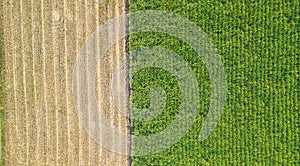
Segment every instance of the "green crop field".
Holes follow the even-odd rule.
[[[191,0],[137,0],[129,0],[130,12],[142,10],[158,10],[172,12],[185,17],[199,26],[208,36],[216,47],[224,65],[227,79],[227,99],[221,119],[214,131],[206,140],[199,142],[198,136],[208,110],[210,101],[210,82],[206,67],[195,51],[187,44],[175,37],[167,34],[150,32],[134,34],[130,36],[129,42],[131,51],[149,46],[159,46],[167,48],[178,54],[190,65],[196,76],[199,85],[200,101],[199,113],[194,124],[183,138],[169,149],[162,152],[146,156],[133,156],[133,165],[300,165],[299,120],[299,44],[300,37],[299,30],[299,1],[295,0],[290,2],[281,0],[269,1],[247,1],[211,0],[207,1]],[[180,92],[176,80],[172,74],[162,69],[153,67],[141,70],[135,74],[130,83],[131,89],[131,103],[138,108],[146,108],[150,106],[149,93],[152,88],[160,87],[165,90],[167,97],[165,109],[157,118],[141,122],[136,120],[132,122],[134,135],[149,135],[164,130],[176,117],[180,104]],[[136,63],[135,55],[131,55],[130,60],[131,66]]]

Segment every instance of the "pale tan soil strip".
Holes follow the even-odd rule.
[[[23,72],[24,78],[24,85],[26,89],[24,89],[26,93],[25,95],[26,111],[27,109],[26,118],[27,148],[26,161],[27,165],[32,165],[30,158],[31,158],[36,155],[30,151],[34,151],[34,147],[33,149],[35,142],[35,136],[36,132],[35,128],[30,127],[35,124],[35,110],[33,109],[34,105],[34,96],[33,89],[32,89],[34,85],[33,82],[33,77],[32,72],[28,72],[29,71],[31,70],[32,62],[32,49],[31,44],[32,40],[31,35],[32,37],[31,15],[30,15],[31,12],[30,1],[21,0],[22,4],[21,2],[22,11],[23,37],[22,43],[23,51],[23,56],[24,65],[23,70],[27,71],[27,72]],[[23,14],[25,13],[29,13],[29,14]]]
[[[108,90],[109,94],[109,108],[106,110],[109,110],[108,115],[108,119],[112,125],[115,125],[114,114],[111,92],[112,88],[113,88],[111,82],[109,82]],[[108,53],[109,56],[110,54],[113,55],[108,58],[109,61],[108,62],[109,65],[107,70],[106,71],[112,71],[113,67],[114,58],[113,51],[114,50],[109,50]],[[108,7],[107,11],[108,15],[109,18],[114,17],[113,6],[113,4],[109,4]],[[114,161],[116,160],[116,156],[113,154],[107,158],[107,161],[108,165],[113,165]],[[113,37],[110,31],[108,31],[108,39],[109,41]],[[111,136],[114,137],[110,139],[115,140],[114,135]],[[105,79],[110,79],[110,77],[109,77]],[[102,70],[104,71],[106,70]]]
[[[38,49],[35,49],[35,39],[36,39],[34,31],[35,31],[35,25],[34,8],[33,1],[35,0],[31,0],[30,2],[31,8],[31,17],[32,35],[32,40],[31,44],[32,50],[32,65],[33,83],[33,94],[34,92],[33,101],[34,99],[33,108],[34,109],[32,114],[34,115],[34,120],[36,127],[33,131],[32,133],[33,137],[32,144],[33,144],[32,151],[31,159],[32,165],[40,165],[39,162],[39,153],[38,155],[39,149],[39,142],[40,138],[39,125],[38,115],[39,111],[38,110],[37,95],[37,91],[36,84],[37,86],[35,67],[36,69],[35,62],[36,64],[35,55]],[[36,133],[36,137],[35,138],[34,133]],[[35,144],[36,142],[36,146],[34,146]]]
[[[42,55],[43,59],[42,64],[43,86],[43,103],[45,107],[45,109],[44,107],[46,122],[45,120],[46,126],[46,128],[44,129],[46,132],[46,140],[45,138],[46,147],[44,153],[48,154],[48,149],[49,145],[48,140],[49,142],[49,119],[48,114],[50,110],[48,108],[48,102],[47,83],[48,85],[46,75],[47,75],[46,71],[46,67],[50,67],[51,66],[46,66],[47,56],[48,56],[46,53],[46,44],[45,27],[45,23],[46,25],[45,19],[47,12],[45,12],[45,9],[44,0],[42,0],[41,3],[41,7],[42,25]],[[47,156],[45,156],[46,163],[44,164],[49,165],[49,157]]]
[[[112,63],[112,69],[117,68],[115,67],[114,67],[113,63],[118,64],[116,65],[117,67],[120,62],[121,57],[122,59],[120,52],[120,43],[122,42],[118,42],[115,47],[115,51],[117,56],[112,56],[115,58],[112,58],[113,62]],[[122,124],[122,121],[120,120],[121,116],[122,115],[118,112],[117,112],[111,117],[113,118],[115,122],[112,122],[113,124],[116,123],[119,128],[121,128]],[[114,14],[112,14],[116,17],[119,16],[119,8],[118,1],[116,1],[114,8]],[[123,111],[121,110],[117,110],[119,109],[117,108],[122,109],[121,103],[120,102],[116,103],[111,103],[117,105],[117,107],[116,111]],[[114,164],[116,164],[122,162],[122,157],[120,156],[118,156]],[[117,73],[116,76],[120,79],[121,79],[119,73],[121,72],[117,71],[115,72]],[[115,36],[119,36],[119,31],[116,31],[116,32]],[[118,88],[118,86],[117,87],[113,87],[112,85],[111,89]],[[114,106],[115,105],[110,106],[113,108]],[[118,138],[112,138],[115,140]],[[116,25],[117,27],[121,25]],[[119,79],[117,84],[118,85],[119,81]],[[116,150],[115,148],[114,150]],[[113,99],[112,100],[113,102]]]
[[[61,144],[61,140],[62,142],[64,140],[63,135],[63,128],[60,127],[64,125],[62,125],[64,120],[60,116],[64,110],[61,103],[60,99],[63,98],[64,94],[62,89],[61,86],[62,86],[60,81],[61,69],[62,68],[61,63],[61,55],[65,52],[64,49],[64,45],[62,37],[63,35],[62,30],[63,32],[63,23],[62,10],[63,4],[58,1],[54,1],[51,5],[52,15],[52,24],[53,22],[52,31],[53,31],[52,38],[52,43],[53,55],[54,55],[52,59],[53,61],[53,65],[54,89],[54,97],[55,101],[54,105],[55,105],[54,109],[55,119],[52,123],[55,123],[56,133],[55,142],[54,140],[56,147],[56,159],[55,161],[56,165],[61,165],[65,164],[64,155],[63,157],[65,146]]]
[[[65,31],[65,36],[64,40],[65,46],[65,62],[66,66],[65,69],[66,77],[65,75],[66,83],[66,103],[68,127],[68,165],[79,165],[78,148],[79,144],[78,143],[78,136],[79,136],[78,132],[79,127],[77,122],[74,117],[76,117],[72,104],[71,105],[72,100],[72,96],[70,86],[71,88],[72,77],[71,73],[71,68],[73,65],[74,61],[74,57],[68,55],[76,55],[77,51],[76,36],[76,30],[77,31],[75,19],[76,11],[76,6],[75,1],[67,1],[67,3],[64,3],[64,18],[68,18],[64,22],[64,29],[68,29]]]
[[[79,20],[78,13],[77,11],[79,10],[78,5],[78,1],[75,1],[75,24],[76,28],[75,26],[76,32],[76,52],[77,54],[80,50],[80,48],[78,40],[79,29],[78,27],[79,23],[78,25]],[[78,163],[80,166],[81,162],[80,157],[82,153],[80,146],[81,142],[81,134],[80,132],[76,134],[78,134],[78,146],[79,144],[78,153]],[[78,124],[78,128],[80,128],[79,124],[80,125],[78,122],[77,126]],[[77,78],[79,78],[78,75]],[[80,94],[75,94],[78,95]]]
[[[26,116],[27,119],[26,124],[28,145],[27,150],[27,156],[26,160],[28,165],[34,165],[35,160],[31,160],[32,157],[33,159],[36,155],[35,151],[36,137],[36,131],[37,133],[36,127],[32,127],[37,125],[36,124],[36,116],[34,92],[34,81],[33,74],[32,69],[33,61],[33,57],[32,38],[33,33],[32,32],[33,27],[32,26],[32,17],[31,13],[32,9],[31,7],[31,3],[32,2],[23,0],[22,3],[23,12],[22,23],[24,28],[23,29],[23,39],[24,61],[26,65],[24,66],[26,72],[23,72],[27,75],[25,75],[26,95],[27,110],[28,110]]]
[[[13,65],[11,58],[12,54],[13,55],[11,47],[12,47],[11,34],[12,36],[12,27],[11,29],[12,24],[11,17],[12,17],[11,10],[9,5],[7,5],[7,8],[3,7],[3,11],[4,15],[3,19],[4,33],[5,51],[5,61],[6,75],[5,81],[6,85],[10,85],[11,86],[8,86],[6,92],[7,90],[6,97],[7,95],[6,103],[6,107],[4,106],[5,113],[7,117],[8,121],[10,125],[4,123],[4,130],[10,133],[14,133],[14,127],[11,126],[16,124],[14,120],[15,118],[14,112],[15,114],[15,107],[14,103],[15,99],[14,90],[14,83],[12,86],[13,81],[13,77],[11,73],[13,73],[12,69]],[[13,147],[15,144],[14,140],[15,140],[13,135],[11,134],[5,134],[4,136],[4,140],[6,140],[5,144],[9,147],[3,149],[4,154],[3,159],[9,161],[6,163],[11,165],[11,160],[13,160],[13,156],[15,156],[13,149]]]
[[[76,20],[77,32],[76,37],[77,35],[76,41],[77,39],[77,53],[79,53],[84,39],[83,40],[84,31],[83,26],[84,28],[85,19],[83,16],[84,14],[82,8],[84,8],[84,7],[80,1],[76,1],[76,7],[77,15]],[[87,152],[85,147],[87,146],[86,140],[87,140],[84,136],[84,132],[81,127],[79,123],[77,124],[80,126],[78,126],[80,130],[79,131],[79,165],[88,165],[87,160],[83,157],[87,156],[88,152]]]
[[[14,55],[13,60],[14,72],[14,87],[16,115],[16,141],[17,147],[16,145],[17,150],[16,154],[18,163],[24,163],[24,153],[21,153],[21,151],[24,151],[24,147],[22,144],[24,143],[20,140],[24,138],[22,130],[23,129],[22,124],[22,113],[23,109],[22,96],[21,97],[22,91],[22,87],[19,86],[22,82],[22,81],[18,79],[21,78],[22,72],[20,68],[21,66],[20,61],[22,60],[20,57],[20,31],[19,26],[21,22],[20,21],[20,17],[14,17],[14,15],[19,15],[20,13],[20,6],[17,1],[12,1],[12,6],[13,4],[12,11],[12,24],[13,22],[12,31],[12,48],[14,53],[12,54]]]
[[[97,0],[95,1],[96,5],[95,3],[96,9],[96,24],[97,26],[100,25],[100,9],[102,5],[101,4],[99,1],[100,0]],[[100,149],[98,145],[97,147],[97,158],[99,162],[99,163],[103,163],[101,159],[103,152],[101,151],[103,151],[101,147]],[[97,61],[97,66],[98,66],[100,62],[99,61],[98,59]],[[98,68],[96,72],[99,73],[100,68]],[[99,90],[101,91],[101,87],[99,85],[98,89]],[[99,51],[101,50],[97,49],[97,53],[101,52]],[[97,81],[96,79],[98,86],[99,84],[99,79]],[[99,35],[97,35],[97,39],[99,39]],[[98,99],[99,97],[99,92],[97,95]],[[97,74],[98,78],[100,77]],[[99,44],[98,42],[97,45]]]
[[[64,45],[65,53],[64,51],[65,57],[64,55],[65,73],[65,81],[66,91],[66,95],[65,100],[66,98],[66,103],[67,121],[67,149],[68,149],[67,153],[70,154],[71,154],[72,151],[70,151],[71,147],[71,141],[70,136],[71,131],[70,124],[69,99],[68,97],[70,93],[68,89],[69,85],[68,75],[69,77],[68,70],[68,59],[69,51],[67,47],[67,24],[64,20]],[[63,18],[67,18],[67,12],[66,14],[67,4],[66,0],[64,0],[63,3],[64,4],[63,9]],[[68,155],[67,162],[68,160],[67,165],[71,165],[70,161],[71,161],[70,155]]]
[[[53,72],[55,83],[54,81],[55,89],[55,99],[56,97],[55,106],[55,119],[57,131],[56,140],[57,149],[57,153],[56,164],[61,165],[66,165],[68,161],[67,162],[68,156],[68,132],[67,123],[66,92],[67,87],[65,86],[66,82],[65,78],[66,74],[65,56],[67,56],[65,48],[65,37],[66,39],[65,33],[66,29],[64,29],[64,24],[68,21],[64,15],[64,5],[63,1],[54,1],[52,4],[52,9],[53,25],[52,30],[53,28],[53,48],[54,52],[53,65],[54,69]]]
[[[48,150],[47,141],[48,136],[47,127],[48,126],[47,121],[47,115],[45,101],[45,95],[44,74],[44,65],[43,67],[44,57],[46,56],[44,52],[45,48],[43,33],[44,29],[44,17],[43,13],[44,9],[42,6],[43,1],[34,1],[33,4],[37,6],[33,7],[36,8],[35,14],[37,19],[36,26],[38,27],[35,32],[37,35],[36,48],[37,46],[37,53],[35,54],[37,62],[36,68],[36,72],[37,84],[36,86],[38,91],[38,100],[37,102],[39,106],[38,108],[39,110],[37,117],[39,124],[38,128],[39,128],[38,132],[40,133],[40,139],[38,147],[38,153],[39,157],[38,161],[40,165],[45,165],[47,162],[48,155],[47,157]]]
[[[23,81],[23,85],[24,91],[23,89],[24,97],[25,114],[26,130],[26,165],[29,165],[29,120],[28,115],[27,94],[27,90],[26,85],[27,87],[26,76],[26,64],[25,51],[25,47],[26,49],[24,42],[24,25],[25,19],[22,17],[24,17],[23,10],[23,5],[22,0],[20,0],[20,11],[21,23],[20,21],[21,27],[21,47],[22,57]]]
[[[14,27],[13,20],[13,7],[11,3],[11,7],[9,12],[10,14],[10,19],[12,20],[9,20],[11,24],[10,28],[11,30],[10,34],[11,34],[10,38],[11,42],[11,49],[10,47],[12,58],[12,72],[13,78],[12,76],[13,88],[14,103],[13,107],[14,109],[13,111],[13,115],[14,119],[12,119],[12,122],[15,122],[10,124],[15,125],[15,126],[11,128],[15,129],[11,131],[13,131],[12,144],[12,151],[11,155],[13,156],[11,159],[16,161],[18,158],[18,153],[16,149],[18,149],[18,140],[17,140],[19,136],[18,129],[18,124],[17,126],[18,119],[17,115],[18,107],[16,103],[17,103],[17,99],[16,84],[16,68],[15,70],[16,64],[16,55],[14,49],[14,41],[13,25]]]
[[[52,16],[52,22],[54,26],[55,27],[52,27],[53,32],[52,35],[52,43],[54,52],[53,63],[54,84],[54,90],[55,96],[54,94],[55,102],[55,126],[56,130],[55,135],[56,133],[56,139],[55,143],[56,147],[56,159],[55,164],[58,165],[59,165],[59,129],[58,110],[59,110],[58,105],[58,90],[57,85],[58,87],[57,78],[57,73],[56,69],[57,65],[57,57],[60,56],[59,49],[59,45],[61,44],[58,38],[59,33],[57,29],[61,28],[60,27],[59,23],[60,23],[59,16],[56,15],[58,10],[56,8],[56,2],[52,2],[51,10]]]
[[[40,131],[40,120],[38,115],[40,114],[40,110],[39,112],[40,107],[38,103],[38,98],[37,85],[38,85],[36,77],[37,74],[36,69],[37,58],[36,56],[38,53],[38,48],[36,48],[37,46],[38,37],[35,33],[37,30],[38,32],[39,26],[38,28],[39,22],[36,20],[39,20],[34,13],[36,13],[34,4],[34,0],[31,0],[31,12],[32,32],[32,50],[33,54],[32,55],[33,59],[32,68],[33,78],[34,98],[35,119],[36,123],[36,135],[35,158],[31,159],[33,160],[33,165],[40,165],[40,157],[39,148],[41,136]]]
[[[85,13],[84,11],[85,23],[85,32],[86,32],[84,37],[87,38],[88,38],[89,33],[88,32],[89,28],[88,25],[89,27],[88,23],[91,18],[90,17],[88,14],[89,14],[89,11],[87,11],[92,9],[88,9],[88,1],[86,0],[84,0],[84,7]],[[88,155],[87,160],[88,165],[91,165],[91,139],[92,138],[88,137]],[[87,91],[89,91],[89,85],[87,85]],[[90,116],[88,113],[88,117]],[[87,71],[86,71],[87,73],[89,72]],[[89,106],[88,109],[90,109]],[[90,126],[89,127],[90,129]]]
[[[5,37],[6,32],[4,31],[10,26],[8,26],[3,23],[7,22],[7,9],[6,11],[4,7],[2,7],[2,12],[1,19],[3,19],[1,23],[1,24],[3,27],[3,35],[2,33],[4,40],[2,40],[6,43],[10,43],[7,40],[6,35]],[[10,141],[9,141],[10,136],[3,135],[3,140],[8,140],[6,143],[9,147],[8,146],[7,150],[2,148],[1,146],[2,151],[1,152],[2,154],[1,159],[3,160],[5,157],[4,153],[8,153],[9,150],[10,152],[10,148],[11,144]],[[4,92],[6,95],[6,99],[2,101],[6,102],[6,103],[3,109],[6,116],[8,116],[10,115],[6,112],[5,111],[10,107],[8,103],[11,99],[11,94],[10,96],[7,92],[9,88],[8,86],[5,92],[4,90]],[[5,67],[5,71],[4,69],[3,73],[7,74],[9,69],[8,67],[8,63],[4,63]],[[2,122],[3,129],[6,130],[7,128],[7,132],[11,132],[12,131],[8,128]],[[4,60],[5,61],[9,60],[8,59],[8,55],[5,51]],[[9,78],[5,78],[4,83],[4,84],[8,84],[6,83],[9,82]],[[7,45],[4,45],[4,49],[7,50]],[[1,4],[2,6],[4,5],[2,4]],[[2,3],[4,3],[3,1]]]
[[[88,0],[84,0],[84,5],[85,15],[84,13],[85,21],[85,32],[86,32],[84,37],[87,38],[88,38],[89,32],[88,34],[89,28],[89,24],[88,24],[90,19],[92,19],[89,14],[89,10],[93,10],[89,8],[88,7]],[[88,165],[91,165],[91,139],[92,138],[88,137],[88,158],[87,156],[88,163],[87,161]],[[87,85],[87,91],[89,91],[89,85]],[[89,105],[87,108],[90,109]],[[88,113],[88,117],[90,116]],[[88,71],[85,72],[88,73]],[[90,124],[89,127],[90,129]],[[88,61],[87,62],[88,64]]]
[[[91,0],[93,1],[89,1],[87,2],[91,2],[87,4],[88,14],[87,12],[90,22],[86,25],[88,25],[87,28],[89,29],[96,30],[99,26],[99,24],[97,24],[97,8],[99,7],[95,5],[97,5],[97,1],[95,0]],[[100,162],[97,154],[99,150],[98,150],[100,147],[98,143],[93,139],[90,136],[90,153],[91,155],[90,159],[91,165],[102,165],[102,163]],[[95,88],[94,90],[96,90]],[[103,148],[102,146],[101,148]]]

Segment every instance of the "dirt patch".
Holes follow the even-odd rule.
[[[88,36],[98,27],[108,19],[115,17],[125,12],[125,1],[119,0],[109,2],[105,0],[49,1],[20,1],[15,0],[3,2],[4,24],[6,87],[6,96],[4,128],[5,132],[4,162],[8,165],[130,165],[128,157],[113,153],[96,143],[79,124],[73,101],[72,88],[72,77],[75,60]],[[108,120],[122,131],[128,134],[130,122],[116,110],[111,99],[111,74],[97,76],[98,101],[99,105],[104,108]],[[125,57],[126,41],[122,40],[107,52],[112,55],[101,63],[98,69],[102,73],[108,73]]]

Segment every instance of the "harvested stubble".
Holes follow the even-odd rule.
[[[129,165],[128,157],[113,153],[97,144],[80,125],[78,121],[72,95],[72,74],[75,63],[76,57],[87,37],[109,18],[113,18],[125,12],[126,5],[124,0],[118,0],[111,2],[104,0],[90,0],[62,1],[56,0],[44,1],[21,1],[3,1],[5,50],[6,85],[7,99],[6,97],[4,128],[5,132],[4,163],[8,165]],[[113,106],[110,100],[110,81],[112,68],[125,57],[126,40],[122,40],[108,51],[108,57],[102,62],[97,70],[107,74],[97,76],[98,102],[104,109],[109,121],[125,133],[129,134],[128,127],[129,123]]]

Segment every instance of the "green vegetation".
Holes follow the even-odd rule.
[[[234,1],[224,0],[218,1],[214,0],[210,1],[186,0],[179,1],[167,0],[130,0],[130,12],[141,10],[159,10],[171,12],[184,16],[197,24],[209,37],[217,48],[224,63],[227,80],[227,100],[222,117],[214,131],[205,141],[199,142],[198,137],[208,109],[210,100],[210,85],[208,73],[200,57],[185,43],[174,37],[165,34],[150,32],[131,35],[129,43],[131,51],[144,47],[158,45],[169,49],[177,53],[190,65],[198,80],[200,95],[200,105],[199,114],[194,124],[185,137],[166,151],[148,156],[133,157],[133,165],[251,165],[300,165],[299,123],[299,41],[300,37],[299,30],[299,1],[288,2],[283,0],[271,1]],[[172,123],[177,114],[180,103],[180,95],[177,83],[172,74],[157,68],[147,68],[138,72],[130,82],[131,90],[131,103],[140,108],[148,108],[150,103],[148,95],[150,89],[160,87],[165,90],[168,98],[166,106],[162,113],[155,119],[142,122],[132,121],[134,135],[149,135],[162,130]],[[135,62],[135,58],[132,54],[130,60],[132,66]]]

